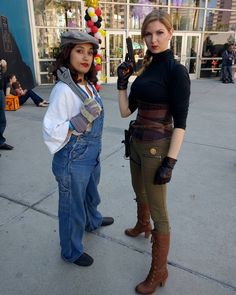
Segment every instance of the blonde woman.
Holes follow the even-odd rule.
[[[128,80],[133,71],[132,63],[124,62],[118,68],[118,78],[117,85],[119,92],[119,104],[121,116],[127,117],[137,110],[136,120],[132,127],[130,149],[130,165],[133,189],[136,195],[138,218],[135,226],[125,230],[125,234],[131,237],[135,237],[144,232],[146,237],[152,232],[152,262],[150,271],[146,279],[135,287],[136,292],[142,294],[152,294],[158,286],[163,286],[168,276],[167,259],[170,242],[170,227],[167,209],[166,198],[167,183],[171,180],[172,173],[184,138],[190,93],[190,82],[188,73],[185,67],[174,60],[173,54],[168,47],[173,34],[173,28],[168,14],[161,10],[155,10],[146,16],[142,26],[141,34],[146,44],[148,49],[144,58],[144,64],[138,76],[132,85],[129,96],[127,92]],[[150,215],[154,224],[153,231],[150,221]]]

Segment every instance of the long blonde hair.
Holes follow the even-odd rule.
[[[141,35],[142,39],[144,39],[147,27],[149,24],[150,23],[154,21],[158,21],[162,23],[166,28],[170,32],[173,28],[170,16],[168,13],[163,10],[159,10],[155,9],[153,11],[146,16],[142,25],[141,31]],[[141,69],[138,71],[137,75],[139,75],[144,72],[151,62],[152,58],[151,53],[149,50],[147,50],[144,57],[143,61],[143,65]]]

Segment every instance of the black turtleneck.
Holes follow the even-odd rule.
[[[152,62],[142,74],[136,78],[131,87],[131,90],[129,96],[129,108],[132,113],[138,108],[140,102],[162,105],[168,105],[173,118],[174,126],[176,128],[186,129],[186,120],[188,111],[190,92],[190,82],[189,75],[186,68],[178,62],[174,60],[173,54],[170,49],[157,54],[153,54]]]

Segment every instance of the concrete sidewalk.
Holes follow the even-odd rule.
[[[112,215],[115,219],[114,225],[85,235],[84,241],[85,249],[96,260],[91,267],[83,268],[61,261],[58,235],[57,204],[58,197],[57,185],[51,172],[51,156],[42,140],[41,123],[46,109],[36,107],[30,102],[15,112],[7,112],[8,125],[5,134],[8,143],[16,148],[12,151],[1,151],[0,170],[0,295],[133,295],[135,285],[145,278],[149,270],[151,259],[151,242],[141,237],[134,239],[123,235],[124,229],[135,224],[136,216],[134,197],[130,182],[129,163],[123,157],[124,149],[121,143],[124,128],[126,128],[130,119],[120,119],[115,85],[103,85],[101,95],[104,101],[105,115],[102,160],[102,174],[100,188],[102,202],[99,208],[104,215]],[[224,84],[214,80],[193,80],[192,85],[192,92],[186,137],[169,187],[168,202],[172,230],[169,260],[169,278],[165,287],[157,290],[155,294],[166,295],[236,295],[236,135],[236,85]],[[34,89],[43,97],[48,98],[51,87],[40,86]]]

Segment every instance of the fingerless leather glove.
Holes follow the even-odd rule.
[[[171,180],[172,172],[173,169],[177,161],[176,159],[171,158],[167,156],[163,159],[163,161],[161,165],[156,172],[154,180],[154,184],[158,184],[161,185],[167,183]]]
[[[71,118],[70,122],[74,128],[77,132],[82,133],[86,131],[88,127],[89,124],[91,123],[100,115],[101,111],[101,107],[94,98],[87,98],[84,103],[81,107],[80,112],[79,114]]]
[[[95,99],[91,98],[87,98],[82,106],[80,111],[87,120],[91,123],[100,115],[101,111],[101,107],[97,102]]]
[[[73,129],[77,131],[78,133],[82,133],[85,132],[89,124],[89,122],[80,112],[79,114],[71,118],[70,123],[72,125]]]
[[[123,90],[127,89],[128,85],[128,80],[131,75],[132,75],[133,71],[133,67],[131,63],[129,62],[124,62],[120,64],[117,69],[117,74],[118,78],[117,83],[117,89],[119,90]]]

